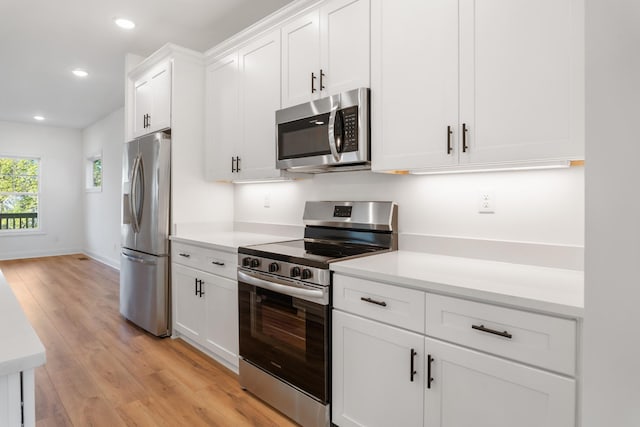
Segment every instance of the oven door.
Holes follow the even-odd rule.
[[[328,376],[330,316],[329,305],[320,301],[328,301],[328,289],[321,289],[304,286],[292,287],[284,280],[253,272],[244,271],[240,269],[238,273],[239,303],[239,324],[240,330],[239,351],[242,358],[308,394],[323,403],[328,403]],[[288,292],[287,286],[293,292]]]

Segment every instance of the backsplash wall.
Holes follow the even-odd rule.
[[[295,225],[301,225],[305,200],[393,200],[399,204],[399,232],[404,233],[453,237],[577,246],[584,246],[584,167],[563,169],[413,176],[409,175],[389,175],[366,172],[347,172],[317,175],[311,179],[280,183],[235,185],[234,218],[235,222],[250,222]],[[494,196],[495,214],[478,213],[481,192],[489,192]]]

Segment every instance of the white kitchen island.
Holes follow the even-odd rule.
[[[34,369],[46,363],[45,348],[26,317],[21,307],[0,270],[0,321],[3,326],[0,330],[0,427],[11,427],[23,425],[26,427],[35,426],[35,392]]]

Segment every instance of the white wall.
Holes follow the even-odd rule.
[[[583,427],[615,426],[620,427],[640,427],[640,298],[640,200],[637,189],[640,182],[640,140],[637,126],[640,121],[640,50],[640,3],[636,0],[586,0],[586,120],[587,150],[586,189],[586,268],[584,350],[584,384]]]
[[[102,190],[98,192],[84,192],[84,252],[90,256],[119,269],[121,208],[122,154],[124,139],[124,109],[120,108],[82,131],[83,151],[82,161],[87,163],[87,158],[96,155],[102,155],[103,179]]]
[[[310,180],[281,183],[235,185],[235,221],[301,225],[305,200],[393,200],[399,203],[399,232],[404,233],[456,237],[582,246],[584,231],[584,167],[575,167],[567,169],[438,175],[404,176],[377,174],[369,172],[347,172],[318,175]],[[495,214],[479,214],[478,210],[480,191],[490,190],[495,197]],[[265,197],[269,198],[270,208],[264,208]]]
[[[39,216],[41,228],[40,232],[20,235],[0,233],[0,259],[24,258],[81,252],[83,231],[82,224],[83,211],[82,206],[82,188],[84,184],[84,177],[80,166],[82,157],[82,136],[79,130],[50,127],[43,125],[35,125],[7,122],[0,122],[0,155],[32,156],[41,158],[40,206]]]

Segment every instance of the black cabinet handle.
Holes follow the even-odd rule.
[[[190,258],[191,255],[187,253],[179,253],[179,256],[187,258]]]
[[[361,300],[366,302],[378,305],[385,307],[387,306],[387,303],[383,301],[381,301],[373,300],[372,298],[368,297],[361,297]]]
[[[431,368],[432,362],[435,360],[430,356],[432,355],[428,354],[427,359],[427,389],[431,389],[431,384],[434,380],[431,375]]]
[[[467,144],[467,135],[468,129],[466,123],[463,123],[462,126],[462,149],[463,153],[467,151],[469,148]]]
[[[414,381],[414,377],[417,372],[416,371],[414,365],[415,359],[415,355],[416,357],[417,353],[412,347],[410,354],[410,381],[412,382]]]
[[[479,325],[471,325],[472,329],[478,330],[482,332],[488,333],[504,337],[510,339],[512,338],[512,334],[508,333],[508,331],[498,331],[493,329],[487,328],[483,325]]]
[[[452,150],[451,139],[452,133],[451,126],[447,126],[447,153],[448,155],[451,154]]]
[[[219,266],[224,266],[225,264],[224,262],[216,261],[212,261],[212,264]]]
[[[323,81],[323,78],[326,76],[322,69],[320,69],[320,90],[324,90],[325,88]]]
[[[195,287],[195,295],[198,296],[198,283],[199,279],[195,278],[194,281],[195,285],[194,289]]]
[[[236,172],[240,172],[241,171],[240,164],[241,158],[238,156],[236,156]]]
[[[312,71],[311,76],[311,92],[314,93],[316,92],[315,83],[316,76]]]
[[[147,114],[147,127],[150,127],[151,125],[150,121],[151,117],[150,114]]]
[[[204,294],[203,289],[202,291],[203,280],[197,279],[196,277],[195,281],[195,285],[196,287],[195,291],[195,295],[202,297]]]
[[[232,157],[231,167],[231,171],[232,173],[236,172],[235,167],[235,157]]]

